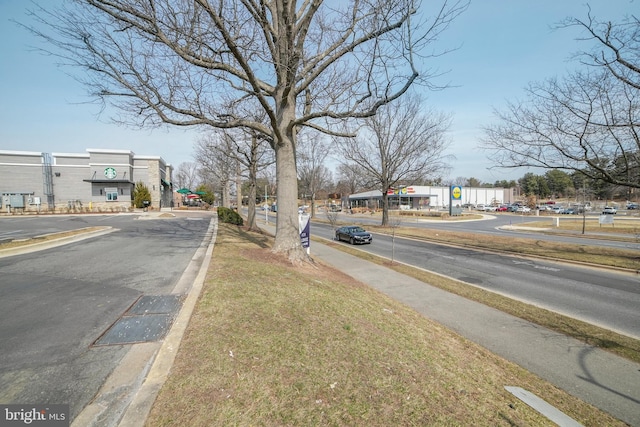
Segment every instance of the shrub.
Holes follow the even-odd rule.
[[[235,211],[231,209],[224,207],[218,207],[217,210],[219,221],[224,223],[228,223],[241,226],[243,225],[243,218]]]
[[[147,186],[143,182],[139,181],[135,185],[133,192],[133,203],[136,208],[144,208],[144,201],[151,201],[151,195],[149,190]]]

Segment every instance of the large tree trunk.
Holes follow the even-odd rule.
[[[299,219],[297,207],[298,192],[296,154],[296,129],[291,125],[295,118],[295,99],[290,93],[290,99],[283,100],[278,118],[278,137],[275,144],[276,163],[277,209],[276,233],[273,251],[286,254],[290,261],[295,264],[310,260],[305,250],[302,246],[299,231]]]
[[[230,189],[231,183],[228,179],[223,182],[222,188],[223,186],[222,193],[222,202],[223,206],[227,208],[231,208],[231,197],[230,193],[231,193]]]
[[[242,180],[240,162],[236,160],[236,198],[237,212],[240,213],[242,208]]]
[[[276,150],[276,162],[277,168],[276,172],[277,186],[277,211],[276,234],[273,250],[275,252],[285,253],[293,263],[300,263],[309,259],[301,243],[299,232],[299,220],[297,208],[297,174],[294,150],[293,138],[290,140],[282,142]]]
[[[249,167],[249,185],[248,204],[247,227],[251,230],[258,230],[256,222],[256,198],[257,194],[256,183],[256,163],[251,163]]]
[[[381,226],[384,226],[382,227],[388,226],[389,220],[389,204],[387,191],[385,190],[382,195],[382,203],[383,207],[382,214],[382,219]]]
[[[297,203],[298,195],[297,168],[296,158],[297,130],[293,124],[296,119],[296,100],[293,88],[293,81],[286,71],[279,77],[282,82],[289,81],[280,87],[276,96],[276,111],[274,135],[274,146],[276,157],[277,212],[276,233],[273,251],[277,253],[284,253],[292,263],[297,264],[311,260],[302,246],[299,231],[299,219]]]

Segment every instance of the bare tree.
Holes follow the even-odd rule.
[[[396,230],[400,227],[401,223],[401,219],[399,216],[390,220],[389,225],[392,229],[392,249],[391,260],[391,264],[394,264],[395,260],[395,244]]]
[[[505,111],[495,111],[499,123],[486,128],[482,145],[498,168],[534,167],[578,172],[593,180],[640,189],[640,21],[636,18],[629,18],[618,24],[597,21],[589,15],[588,20],[568,19],[562,26],[577,26],[585,30],[595,45],[591,51],[583,52],[578,55],[585,66],[584,70],[574,72],[561,79],[551,78],[542,83],[529,84],[525,101],[509,103]]]
[[[175,188],[182,188],[195,189],[198,183],[198,165],[194,162],[182,162],[177,167],[174,174],[175,180]]]
[[[467,177],[459,176],[451,180],[450,185],[467,185],[468,181]]]
[[[325,165],[329,152],[329,145],[316,133],[306,132],[304,137],[299,138],[298,162],[297,167],[301,188],[304,193],[309,195],[311,202],[311,217],[315,217],[315,202],[318,191],[324,189],[331,183],[332,179],[331,173]]]
[[[447,167],[445,161],[451,157],[444,154],[449,142],[444,136],[450,124],[450,118],[444,114],[426,110],[422,112],[422,105],[418,97],[408,97],[380,108],[378,114],[365,120],[365,124],[356,138],[337,138],[336,142],[343,162],[359,169],[363,175],[367,176],[372,184],[382,192],[383,204],[382,226],[388,226],[388,212],[387,191],[400,183],[410,183],[441,172]]]
[[[415,0],[352,0],[340,2],[277,0],[267,2],[255,0],[154,0],[76,0],[71,7],[36,11],[39,21],[53,30],[55,35],[46,34],[34,26],[32,30],[61,50],[53,52],[88,72],[81,80],[98,99],[110,102],[125,112],[122,121],[144,126],[167,124],[182,126],[208,126],[225,129],[246,128],[269,137],[276,155],[278,199],[279,207],[274,251],[286,253],[293,262],[308,258],[298,236],[297,200],[296,133],[303,125],[332,135],[332,125],[345,119],[371,117],[382,106],[400,97],[415,83],[432,88],[439,71],[429,68],[427,58],[442,55],[433,45],[452,20],[467,8],[469,0],[441,0],[428,11]],[[254,120],[255,105],[259,105],[268,119],[267,124]]]
[[[343,200],[347,196],[355,193],[365,188],[363,177],[358,167],[353,165],[341,163],[337,167],[338,179],[336,190],[340,194]]]
[[[325,213],[327,219],[329,223],[333,229],[337,228],[338,218],[338,214],[337,212],[333,212],[329,210],[326,210]]]
[[[200,166],[200,170],[203,181],[211,183],[213,188],[219,189],[222,197],[222,206],[231,208],[231,185],[236,173],[237,159],[228,156],[231,149],[231,141],[222,134],[214,133],[208,135],[197,141],[194,147],[194,158]]]
[[[592,179],[614,184],[640,188],[640,91],[617,85],[610,75],[577,72],[561,80],[551,79],[543,84],[530,86],[528,100],[520,103],[509,103],[507,111],[495,113],[499,120],[498,124],[487,127],[481,145],[489,154],[496,166],[505,168],[532,167],[579,172]]]
[[[272,203],[277,203],[277,195],[276,170],[275,165],[270,165],[265,168],[265,170],[261,173],[261,177],[260,181],[264,181],[264,186],[265,204],[266,202],[268,205],[270,198]],[[260,187],[261,192],[263,187]]]
[[[256,217],[257,178],[259,173],[267,167],[274,164],[275,160],[273,154],[273,150],[268,149],[268,141],[265,141],[262,134],[247,129],[243,129],[235,132],[224,131],[223,136],[226,142],[223,146],[228,149],[227,153],[231,158],[236,159],[238,168],[242,167],[242,173],[237,173],[238,177],[245,177],[249,181],[247,227],[252,230],[257,229]],[[240,209],[241,203],[241,186],[237,182],[236,187],[239,196],[238,206]]]
[[[594,45],[591,50],[579,52],[577,56],[583,64],[603,69],[624,85],[640,90],[640,17],[630,16],[617,23],[609,21],[599,21],[592,16],[589,8],[586,21],[575,18],[568,18],[558,27],[577,27],[586,31],[587,36],[579,40],[593,41]]]

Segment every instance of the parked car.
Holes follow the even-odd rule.
[[[497,207],[495,206],[490,205],[486,205],[484,210],[488,212],[493,212],[497,211]]]
[[[484,204],[479,204],[477,205],[476,206],[476,210],[483,211],[485,211],[486,208]]]
[[[552,212],[556,214],[561,214],[563,213],[565,209],[562,207],[556,206],[551,209],[551,213]]]
[[[602,214],[615,214],[617,213],[617,209],[615,207],[607,206],[603,209]]]
[[[496,211],[501,212],[506,212],[508,208],[508,206],[506,205],[502,205],[498,207],[497,207]]]
[[[368,244],[372,243],[372,235],[360,226],[344,226],[337,229],[335,233],[335,239],[339,241],[347,241],[351,244]]]
[[[520,207],[517,205],[509,205],[507,208],[507,212],[517,212],[517,209]]]
[[[635,203],[630,203],[626,205],[627,210],[638,210],[639,208],[639,204]]]
[[[529,207],[525,206],[519,206],[516,211],[517,212],[523,213],[527,213],[531,211],[531,209]]]
[[[574,208],[568,208],[563,210],[562,214],[572,215],[574,214],[578,214],[578,210]]]

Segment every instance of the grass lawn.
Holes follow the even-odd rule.
[[[106,229],[109,227],[99,226],[92,227],[88,227],[62,232],[52,233],[27,239],[9,240],[0,242],[0,250],[8,249],[12,249],[25,246],[44,243],[62,239],[65,238],[89,233]]]
[[[566,231],[582,232],[583,228],[586,233],[591,233],[593,238],[593,233],[603,233],[611,235],[621,234],[630,237],[635,237],[636,240],[640,241],[640,219],[635,219],[613,216],[613,224],[599,224],[599,217],[591,217],[585,218],[574,216],[558,217],[558,226],[555,225],[555,218],[551,218],[543,221],[534,221],[518,224],[526,227],[547,228],[561,232]]]
[[[283,258],[271,253],[272,238],[221,223],[219,233],[203,291],[181,345],[171,373],[157,399],[147,422],[147,426],[251,426],[350,425],[383,426],[413,425],[536,426],[555,425],[504,390],[504,386],[518,386],[531,391],[584,425],[624,425],[613,418],[421,315],[409,308],[325,265],[294,267]]]

